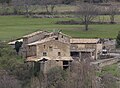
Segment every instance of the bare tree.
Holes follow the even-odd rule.
[[[74,61],[71,65],[71,69],[69,69],[65,71],[58,67],[53,68],[49,70],[46,74],[42,75],[44,74],[37,76],[39,77],[34,77],[31,82],[32,84],[31,83],[31,88],[97,88],[96,85],[96,81],[95,77],[96,78],[94,69],[90,64],[88,59],[87,61],[77,62],[79,61]]]
[[[19,13],[17,12],[22,11],[24,12],[25,11],[26,18],[27,17],[29,17],[30,13],[31,12],[37,9],[38,7],[37,6],[37,2],[40,0],[13,0],[12,2],[13,4],[15,13]]]
[[[109,7],[110,20],[111,22],[109,23],[114,24],[115,22],[115,15],[118,14],[119,11],[118,4],[115,4],[111,3]]]
[[[57,5],[62,3],[62,0],[41,0],[41,4],[45,6],[47,13],[53,14],[54,10],[56,6]]]
[[[93,19],[97,16],[98,12],[97,6],[90,3],[91,4],[87,3],[82,3],[78,6],[77,15],[85,26],[85,30],[87,31],[88,30],[88,26],[92,20],[95,20]]]
[[[55,67],[57,68],[53,68],[47,72],[49,73],[45,74],[47,75],[47,87],[45,88],[64,88],[64,85],[67,74],[66,76],[65,72],[59,67]]]
[[[96,78],[94,69],[90,64],[90,63],[86,61],[79,62],[75,61],[77,62],[73,62],[71,70],[69,77],[69,79],[70,83],[69,81],[70,85],[69,83],[70,87],[67,88],[96,88],[96,83],[95,76]]]
[[[20,82],[13,76],[8,75],[6,71],[2,70],[0,72],[0,88],[21,88]]]
[[[31,77],[31,81],[30,84],[31,88],[46,88],[46,84],[47,86],[46,81],[46,77],[44,73],[41,72],[36,76]]]

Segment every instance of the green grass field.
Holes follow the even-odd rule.
[[[102,72],[98,72],[97,74],[98,76],[102,76],[106,74],[112,74],[113,76],[120,77],[120,69],[118,68],[118,64],[114,64],[112,65],[111,65],[103,67]]]
[[[84,25],[61,25],[55,24],[55,22],[65,20],[69,20],[74,19],[76,18],[26,18],[23,16],[0,16],[0,40],[9,40],[18,38],[26,34],[39,30],[46,30],[51,31],[55,29],[61,29],[62,31],[63,32],[73,37],[92,38],[98,37],[101,38],[116,38],[116,36],[118,32],[119,30],[120,32],[120,26],[119,24],[107,25],[108,24],[102,25],[90,25],[89,27],[89,31],[84,31],[83,28],[84,30]]]

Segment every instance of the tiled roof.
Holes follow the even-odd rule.
[[[54,40],[55,42],[56,40],[54,39],[58,37],[56,36],[51,36],[53,37],[49,37],[35,42],[27,44],[28,46],[35,45],[43,43]],[[62,43],[68,44],[70,43],[64,42],[57,40],[58,41]]]
[[[29,45],[27,46],[34,45],[35,45],[46,42],[53,40],[54,40],[55,36],[53,37],[54,36],[50,37],[49,37],[35,42],[27,44]]]
[[[45,32],[49,35],[54,34],[57,32],[52,32],[40,31],[36,31],[38,32],[34,32],[30,34],[23,36],[23,38],[26,38],[31,37],[40,33],[44,33],[42,32],[46,33]],[[61,32],[59,32],[60,34],[68,37],[72,37]]]
[[[97,43],[99,42],[99,39],[85,39],[77,38],[79,39],[75,38],[71,38],[73,39],[70,39],[70,43],[72,44],[76,43],[81,44],[89,43],[88,44],[94,43],[92,44]]]
[[[44,32],[42,31],[36,31],[38,32],[34,32],[30,34],[23,36],[23,38],[31,37],[38,34]]]
[[[19,40],[12,41],[7,44],[11,45],[15,45],[15,42],[18,41],[19,42],[23,42],[23,39],[19,39]]]

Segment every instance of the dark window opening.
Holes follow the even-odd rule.
[[[68,61],[63,61],[63,65],[69,65]]]
[[[69,68],[69,62],[67,61],[63,61],[63,70],[65,70]]]
[[[58,56],[61,56],[61,52],[58,52]]]
[[[58,36],[57,38],[54,39],[57,40],[58,40]]]
[[[52,51],[53,51],[53,47],[51,46],[49,46],[49,50]]]
[[[47,56],[47,53],[45,52],[43,52],[43,56]]]
[[[64,37],[62,36],[61,36],[62,38]]]
[[[70,53],[72,57],[79,57],[79,52],[72,52]]]
[[[44,48],[45,50],[45,46],[44,44]]]

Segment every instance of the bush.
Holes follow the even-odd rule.
[[[119,30],[116,40],[116,48],[120,48],[120,32]]]

